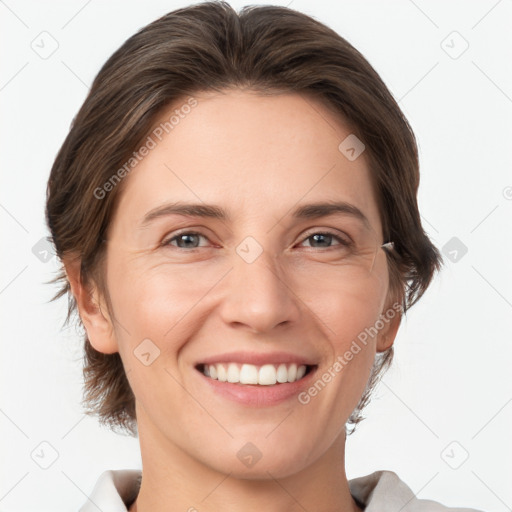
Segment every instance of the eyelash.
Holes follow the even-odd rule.
[[[315,235],[324,235],[331,236],[339,242],[339,244],[334,246],[323,248],[324,249],[331,249],[340,246],[344,248],[349,248],[353,246],[353,242],[350,240],[346,240],[337,234],[333,232],[329,231],[316,231],[311,233],[304,237],[301,243],[307,240]],[[189,252],[191,252],[201,248],[202,247],[195,247],[188,249],[170,245],[170,241],[171,242],[177,239],[181,236],[186,235],[193,235],[202,237],[208,240],[208,237],[201,233],[196,231],[183,231],[183,232],[176,234],[170,238],[164,240],[161,245],[164,247],[173,247],[176,249],[183,250]],[[313,249],[323,249],[319,248],[311,247]]]

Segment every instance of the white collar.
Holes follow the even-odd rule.
[[[463,508],[449,508],[437,502],[417,498],[409,487],[392,471],[381,470],[370,474],[349,480],[348,483],[351,494],[362,506],[366,512],[480,512],[473,509]],[[78,512],[127,512],[128,508],[135,499],[139,491],[142,475],[141,470],[133,469],[109,470],[102,472],[86,502]]]

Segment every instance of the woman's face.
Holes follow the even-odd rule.
[[[294,94],[267,96],[239,91],[196,94],[197,105],[185,109],[186,99],[164,112],[160,120],[167,123],[176,108],[180,112],[171,124],[153,132],[145,155],[126,178],[126,185],[109,229],[106,274],[114,321],[112,338],[89,335],[97,351],[119,352],[136,398],[139,433],[165,454],[184,453],[214,470],[250,478],[292,475],[324,456],[344,432],[344,426],[364,390],[376,351],[385,349],[393,342],[397,317],[376,332],[368,330],[391,305],[388,299],[388,272],[377,205],[364,152],[354,160],[361,148],[341,121],[313,99]],[[188,211],[155,215],[155,210],[171,205],[198,205]],[[330,214],[318,208],[303,209],[308,204],[346,203]],[[308,373],[296,382],[271,382],[297,379],[291,363],[307,366]],[[225,363],[217,366],[208,377],[201,371],[205,363]],[[226,382],[217,379],[237,380],[241,369],[242,379],[263,384]]]

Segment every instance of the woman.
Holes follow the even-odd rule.
[[[423,295],[442,259],[422,228],[416,200],[419,179],[417,150],[413,132],[385,85],[361,54],[332,30],[299,12],[280,7],[249,7],[237,14],[228,4],[214,1],[177,10],[152,23],[124,43],[102,67],[54,163],[48,185],[47,222],[64,268],[59,296],[70,294],[69,316],[77,309],[85,329],[86,403],[103,423],[139,436],[143,470],[105,471],[81,510],[159,511],[164,510],[237,511],[446,510],[441,504],[418,499],[394,472],[381,471],[348,482],[344,463],[347,426],[355,427],[378,379],[392,361],[394,339],[403,313]]]

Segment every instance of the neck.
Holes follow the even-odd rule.
[[[362,512],[350,494],[345,471],[345,435],[344,430],[330,448],[313,463],[297,472],[282,478],[274,478],[269,470],[263,479],[236,478],[230,473],[222,473],[207,465],[182,450],[159,432],[142,417],[138,415],[138,427],[143,466],[141,487],[137,498],[128,512],[161,512],[171,510],[180,510],[194,512],[259,512],[263,509],[269,512],[302,512],[306,510],[325,512],[336,510],[347,512]]]

